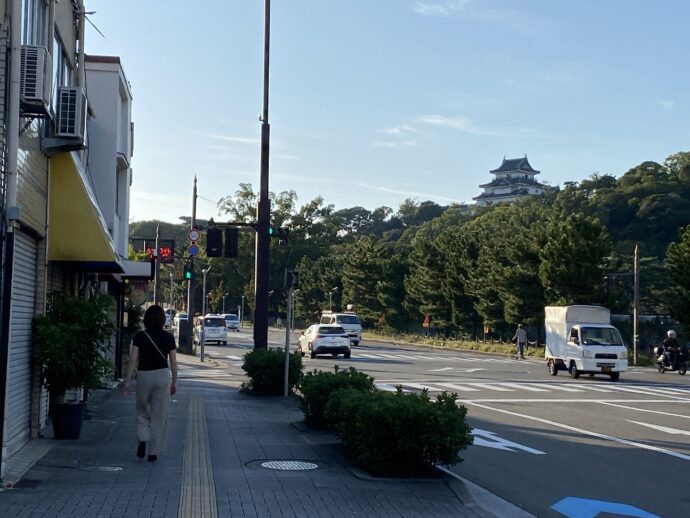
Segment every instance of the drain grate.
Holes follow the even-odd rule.
[[[278,470],[294,471],[303,470],[312,470],[318,468],[318,465],[310,462],[282,460],[283,461],[269,461],[261,463],[261,467],[269,469]]]

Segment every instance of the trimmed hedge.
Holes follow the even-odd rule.
[[[283,395],[284,389],[284,368],[285,358],[283,349],[254,349],[244,355],[242,368],[251,379],[242,383],[241,391],[257,395]],[[300,353],[292,353],[289,358],[288,390],[291,391],[301,380],[303,373],[302,359]]]
[[[456,395],[444,393],[437,397],[435,402],[429,399],[426,393],[416,394],[399,392],[393,393],[377,391],[365,392],[360,390],[347,389],[335,391],[327,406],[326,415],[337,423],[337,431],[345,447],[356,463],[375,476],[399,476],[410,477],[427,475],[434,464],[455,465],[463,460],[458,453],[472,443],[471,427],[465,423],[466,407],[456,405]]]
[[[346,370],[340,370],[335,365],[334,372],[318,371],[316,370],[306,373],[301,382],[300,387],[301,395],[297,398],[304,413],[304,420],[306,424],[318,429],[335,429],[338,423],[325,414],[326,407],[332,395],[339,390],[348,389],[369,392],[374,390],[374,378],[351,367]]]

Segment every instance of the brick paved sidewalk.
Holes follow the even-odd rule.
[[[213,362],[200,363],[197,359],[178,355],[180,359],[180,386],[172,404],[169,427],[168,449],[153,464],[136,457],[134,397],[126,398],[117,390],[103,392],[89,402],[90,419],[85,421],[81,439],[74,441],[56,441],[48,453],[29,469],[14,489],[0,490],[0,516],[23,517],[238,517],[428,517],[432,518],[494,516],[472,502],[452,477],[427,480],[395,480],[370,478],[355,467],[342,454],[333,435],[308,430],[300,425],[302,414],[294,400],[281,398],[257,398],[238,393],[240,379],[229,375]],[[314,468],[293,470],[268,469],[261,464],[277,460],[280,467]]]

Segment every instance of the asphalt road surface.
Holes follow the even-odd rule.
[[[603,376],[571,379],[565,371],[555,377],[549,376],[545,363],[538,360],[517,360],[480,354],[383,343],[364,342],[353,348],[351,359],[326,357],[304,358],[305,370],[332,369],[333,365],[352,366],[374,377],[379,389],[393,391],[397,385],[408,391],[418,392],[426,389],[431,397],[445,390],[457,393],[459,402],[468,408],[468,421],[473,428],[475,444],[460,454],[465,460],[451,469],[459,475],[537,516],[582,518],[598,516],[690,517],[690,377],[674,373],[658,374],[654,369],[633,367],[616,383]],[[227,346],[205,345],[205,353],[210,358],[225,363],[230,377],[242,382],[242,355],[251,349],[252,331],[244,328],[240,333],[229,332]],[[269,342],[273,347],[285,344],[285,332],[270,331]]]

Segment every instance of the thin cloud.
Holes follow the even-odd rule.
[[[469,3],[469,0],[457,0],[443,3],[436,3],[418,2],[413,9],[413,12],[424,16],[449,16],[453,14],[464,10]]]
[[[434,126],[449,128],[471,134],[483,136],[509,136],[507,132],[502,131],[490,130],[476,127],[470,120],[461,116],[451,117],[435,114],[420,117],[420,122]]]
[[[396,189],[384,186],[377,186],[371,185],[361,182],[357,182],[357,186],[367,189],[382,192],[399,195],[403,195],[409,198],[416,198],[428,200],[435,200],[452,203],[464,203],[456,199],[429,193]]]
[[[412,126],[405,124],[393,127],[381,129],[380,132],[389,135],[394,135],[399,136],[408,133],[416,133],[419,131]]]
[[[417,145],[417,141],[413,140],[409,140],[401,142],[389,141],[376,141],[373,143],[374,147],[383,148],[388,148],[392,149],[413,147]]]
[[[668,110],[673,108],[677,105],[674,101],[667,99],[659,99],[655,101],[657,102],[656,103],[664,109]]]
[[[229,142],[245,144],[260,144],[260,139],[253,137],[241,137],[228,135],[210,134],[205,134],[206,137],[218,140],[225,142]]]

